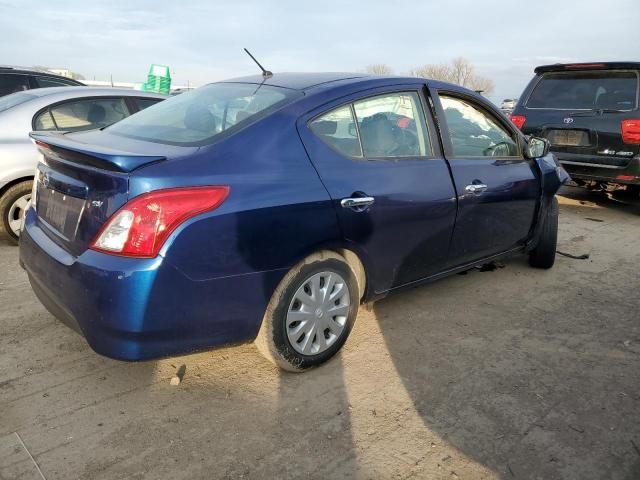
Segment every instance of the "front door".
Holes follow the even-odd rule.
[[[528,239],[535,215],[540,194],[540,183],[534,172],[533,162],[526,160],[523,156],[518,134],[487,105],[473,97],[453,92],[438,91],[434,96],[447,159],[451,167],[458,199],[458,213],[448,263],[451,268],[468,263],[521,246]]]
[[[368,268],[370,286],[378,293],[422,278],[444,269],[455,218],[455,195],[447,166],[434,135],[435,130],[426,110],[421,92],[412,85],[413,90],[377,91],[343,100],[311,113],[300,121],[299,130],[310,157],[331,197],[344,237],[363,258]]]

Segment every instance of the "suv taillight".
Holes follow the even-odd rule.
[[[622,139],[624,143],[629,144],[640,144],[640,119],[628,119],[622,121],[621,124]]]
[[[97,235],[90,248],[101,252],[125,256],[150,258],[156,256],[164,243],[174,230],[185,221],[199,214],[213,210],[222,204],[229,194],[229,186],[214,186],[212,187],[197,187],[166,189],[146,193],[132,199],[113,215]]]
[[[526,121],[526,117],[523,115],[511,115],[510,118],[511,120],[515,125],[518,129],[522,129]]]

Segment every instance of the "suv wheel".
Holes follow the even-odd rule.
[[[0,199],[0,214],[2,217],[2,221],[1,225],[12,243],[17,244],[24,217],[26,207],[27,207],[31,197],[33,181],[29,180],[15,184],[4,193]]]
[[[309,257],[291,269],[276,289],[266,311],[256,342],[257,347],[264,356],[283,369],[298,372],[322,364],[333,356],[344,344],[353,326],[357,315],[360,297],[357,282],[354,274],[344,258],[334,252],[322,251]]]

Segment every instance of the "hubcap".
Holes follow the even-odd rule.
[[[348,287],[345,280],[335,272],[320,272],[305,280],[295,293],[289,307],[286,320],[287,336],[292,347],[299,353],[306,355],[315,355],[325,351],[338,340],[343,333],[350,309],[350,296]]]
[[[18,237],[20,233],[21,228],[24,221],[24,216],[26,208],[27,207],[31,197],[31,194],[27,194],[20,197],[10,206],[8,213],[8,224],[14,236]]]

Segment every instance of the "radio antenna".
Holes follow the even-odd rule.
[[[262,71],[262,76],[266,79],[267,79],[273,76],[272,72],[265,69],[256,59],[249,51],[246,47],[244,50],[257,65]]]

